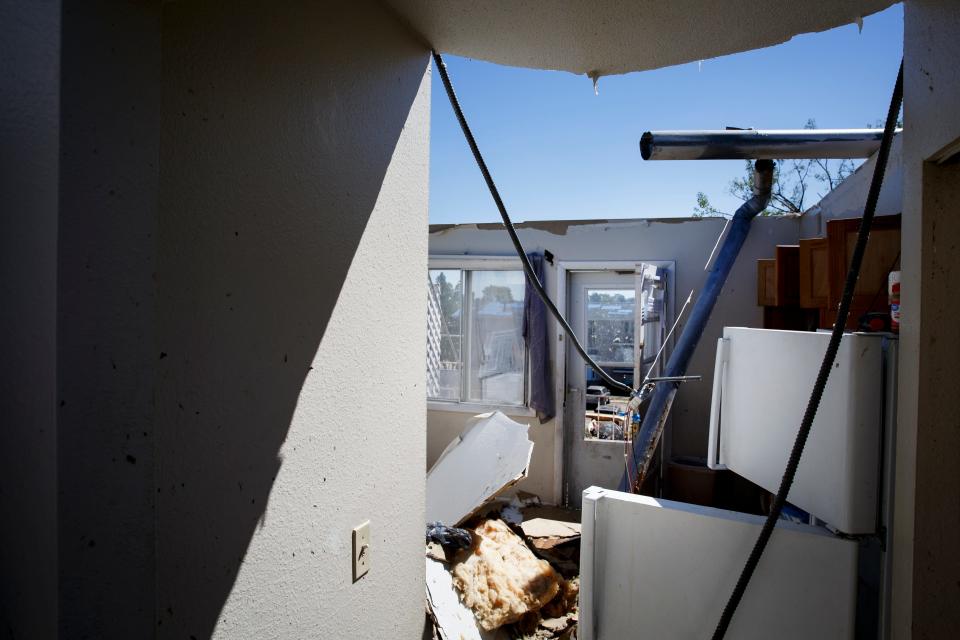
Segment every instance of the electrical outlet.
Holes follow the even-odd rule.
[[[370,534],[369,532],[370,522],[366,521],[353,529],[352,539],[353,567],[353,580],[357,581],[369,571],[370,553]]]

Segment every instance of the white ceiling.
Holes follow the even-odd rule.
[[[850,23],[893,4],[892,0],[601,0],[577,2],[573,0],[386,0],[430,45],[442,52],[509,65],[609,75],[668,66],[778,44],[800,33],[819,31]]]

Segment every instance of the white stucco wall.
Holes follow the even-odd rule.
[[[426,266],[430,74],[428,51],[376,2],[331,5],[306,1],[286,4],[172,3],[165,4],[159,253],[158,492],[158,636],[173,638],[418,638],[423,626],[423,557],[425,436],[423,279]],[[351,529],[369,518],[372,542],[369,574],[354,584],[351,573]]]
[[[956,423],[949,420],[957,414],[956,384],[951,372],[943,372],[939,355],[959,353],[955,313],[949,313],[956,297],[949,269],[930,267],[958,263],[956,226],[936,224],[934,212],[925,210],[925,199],[936,194],[937,184],[924,185],[924,161],[960,136],[960,10],[952,0],[907,0],[904,13],[904,123],[907,130],[903,148],[904,180],[902,244],[902,307],[897,446],[893,544],[893,638],[954,637],[960,630],[960,618],[956,606],[960,583],[956,528],[960,523],[960,506],[957,501],[957,472],[952,462],[943,465],[945,451],[951,461],[957,453],[950,443],[955,442]]]
[[[62,635],[96,638],[133,638],[152,634],[155,626],[154,397],[157,359],[155,289],[159,156],[160,76],[160,2],[116,3],[106,0],[91,0],[63,11],[60,101],[60,176],[58,237],[58,502],[60,592],[59,625]]]
[[[704,265],[723,227],[723,219],[616,220],[537,222],[518,225],[518,233],[527,251],[548,250],[554,254],[555,262],[583,260],[672,260],[676,262],[675,290],[677,312],[692,288],[697,295],[705,280]],[[730,276],[724,294],[718,302],[689,368],[689,373],[704,375],[703,382],[686,384],[677,396],[672,409],[671,448],[675,456],[706,456],[708,420],[716,342],[725,326],[762,326],[762,309],[756,305],[756,259],[773,258],[776,244],[796,244],[801,223],[795,218],[757,218]],[[429,247],[432,255],[515,255],[507,233],[498,224],[432,226]],[[534,418],[514,418],[530,423],[536,451],[525,490],[539,489],[544,500],[560,499],[554,493],[554,450],[546,458],[545,447],[559,445],[554,421],[540,426]],[[452,438],[461,431],[471,414],[428,411],[428,457],[438,455]],[[545,287],[553,295],[556,289],[556,268],[546,264]],[[555,324],[550,322],[552,355],[557,339]],[[545,430],[554,430],[553,439],[543,435]]]
[[[61,13],[59,3],[21,0],[0,4],[0,124],[0,297],[0,353],[4,354],[0,377],[0,509],[5,526],[0,527],[0,627],[8,637],[48,640],[57,636],[57,501],[56,342],[59,77]]]

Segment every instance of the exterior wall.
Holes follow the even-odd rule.
[[[5,524],[0,529],[0,617],[4,636],[44,640],[56,637],[57,610],[56,455],[56,387],[57,211],[60,32],[61,19],[60,2],[17,1],[0,3],[0,96],[0,213],[2,220],[0,243],[0,351],[3,355],[0,381],[0,509]]]
[[[942,638],[960,636],[960,613],[955,606],[960,594],[960,501],[960,481],[953,461],[958,451],[957,418],[960,407],[955,380],[955,354],[960,352],[960,341],[956,329],[957,265],[960,261],[956,208],[956,164],[943,168],[924,163],[936,152],[960,137],[960,72],[955,62],[960,58],[960,9],[951,0],[908,0],[905,4],[905,83],[904,118],[909,134],[904,141],[904,208],[902,246],[902,304],[900,380],[894,523],[893,637]]]
[[[555,261],[598,260],[672,260],[676,262],[675,295],[677,313],[690,290],[699,291],[707,277],[703,267],[724,225],[723,219],[699,219],[628,220],[622,221],[538,222],[518,225],[518,233],[527,251],[547,249],[555,255]],[[756,259],[773,257],[775,244],[797,243],[800,224],[797,219],[758,218],[730,275],[724,294],[718,302],[689,368],[690,373],[704,375],[703,382],[686,384],[677,396],[672,409],[672,455],[705,457],[716,340],[721,336],[723,326],[762,326],[762,309],[756,305]],[[434,226],[430,235],[430,255],[454,255],[468,252],[477,255],[515,255],[508,236],[499,224]],[[470,414],[429,411],[428,416],[428,451],[439,453],[463,427]],[[531,431],[542,444],[536,444],[529,485],[552,487],[554,469],[552,464],[537,465],[538,449],[547,446],[552,440],[539,436],[541,430],[556,429],[555,421],[539,426],[534,419],[530,419]],[[556,269],[546,264],[545,286],[552,295],[556,289]],[[552,346],[557,342],[555,322],[550,324]],[[553,441],[559,446],[560,440],[554,433]]]
[[[164,6],[160,221],[158,252],[159,361],[157,403],[159,636],[173,638],[418,638],[423,627],[423,555],[425,438],[423,285],[426,259],[430,76],[428,51],[376,2],[331,5],[307,1],[281,4],[168,3]],[[370,519],[372,566],[367,577],[351,582],[351,529]]]
[[[862,217],[866,201],[876,164],[876,154],[863,163],[853,175],[849,177],[836,188],[828,193],[801,217],[801,238],[826,237],[826,222],[832,219]],[[877,204],[876,215],[880,216],[902,214],[903,206],[903,134],[895,137],[892,144],[883,182]]]

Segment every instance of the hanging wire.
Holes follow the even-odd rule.
[[[566,334],[577,352],[602,380],[615,389],[630,395],[634,394],[633,388],[615,379],[604,371],[588,354],[561,313],[550,299],[546,291],[536,275],[516,232],[508,213],[467,122],[460,106],[441,55],[433,50],[432,55],[449,100],[457,119],[498,210],[516,252],[520,258],[526,278]]]

